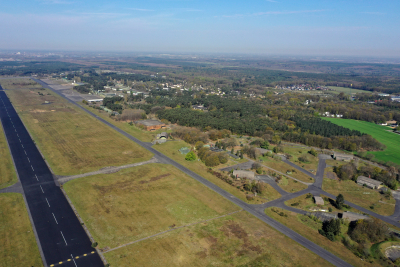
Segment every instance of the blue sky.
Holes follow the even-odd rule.
[[[123,0],[14,0],[12,1],[0,1],[0,49],[22,49],[106,51],[188,52],[237,53],[296,55],[389,56],[400,57],[400,0],[302,0],[259,0],[241,1],[154,0],[141,1]]]

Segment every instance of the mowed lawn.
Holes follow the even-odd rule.
[[[142,166],[125,169],[119,172],[111,174],[102,174],[73,180],[64,184],[64,188],[91,233],[101,248],[107,247],[112,248],[176,227],[212,218],[241,209],[235,205],[170,165],[158,164],[148,164]]]
[[[326,118],[322,118],[338,125],[351,129],[360,131],[360,132],[368,134],[386,146],[386,148],[384,151],[380,151],[368,152],[374,155],[377,159],[385,161],[385,162],[390,161],[400,165],[400,135],[394,133],[390,131],[389,132],[390,128],[372,123],[368,122],[348,119]]]
[[[15,193],[4,193],[0,195],[0,267],[21,266],[34,266],[36,267],[43,266],[32,228],[25,205],[22,195]]]
[[[113,130],[60,97],[56,95],[49,90],[35,89],[16,89],[6,91],[18,113],[41,151],[53,170],[58,175],[71,175],[94,171],[107,166],[119,166],[138,162],[150,159],[152,154],[132,141]]]
[[[15,170],[13,164],[9,148],[7,142],[2,126],[1,122],[0,124],[0,189],[3,188],[10,186],[17,182],[17,178]]]
[[[136,266],[146,266],[150,267],[167,266],[195,267],[212,266],[284,266],[333,266],[323,259],[267,225],[246,212],[240,212],[221,218],[180,229],[127,246],[104,254],[111,266],[127,267]]]

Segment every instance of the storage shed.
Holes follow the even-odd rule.
[[[154,131],[159,129],[163,129],[166,128],[166,125],[163,123],[157,120],[142,120],[135,122],[137,125],[142,127],[149,131]]]
[[[312,197],[314,198],[315,204],[320,205],[324,205],[324,200],[321,198],[323,197],[317,196]]]
[[[345,161],[350,161],[354,159],[353,155],[346,154],[334,152],[332,157],[336,160]]]
[[[233,174],[236,178],[245,178],[254,179],[255,177],[255,176],[254,172],[250,171],[240,170],[235,170],[234,169]]]
[[[380,189],[381,186],[382,188],[382,182],[376,180],[363,176],[359,176],[357,179],[357,184],[362,185],[364,185],[372,189]]]

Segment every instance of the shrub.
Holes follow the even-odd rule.
[[[192,151],[190,151],[187,155],[186,153],[185,160],[190,161],[194,161],[196,160],[196,156],[194,152]]]
[[[91,246],[94,248],[98,246],[98,242],[93,242]]]

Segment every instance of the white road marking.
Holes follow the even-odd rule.
[[[20,143],[22,143],[20,139],[19,138]]]
[[[34,172],[34,169],[32,165],[31,166],[31,167]]]
[[[63,238],[67,246],[67,243],[64,236],[63,235],[62,231],[60,231]]]
[[[58,223],[55,217],[54,213],[52,213],[55,220],[57,224],[58,224]]]
[[[35,176],[37,180],[38,181],[39,181],[37,175],[35,173]]]
[[[30,164],[30,161],[28,157],[27,158]]]
[[[47,199],[48,198],[45,198],[47,202],[49,207],[51,207]]]
[[[22,144],[20,145],[24,148]]]
[[[19,137],[18,133],[17,136],[18,137]]]
[[[77,265],[72,254],[71,255],[72,259],[76,267],[77,267]]]
[[[26,151],[24,149],[25,154],[27,155]]]
[[[40,186],[42,193],[44,193],[44,191],[41,185]]]

